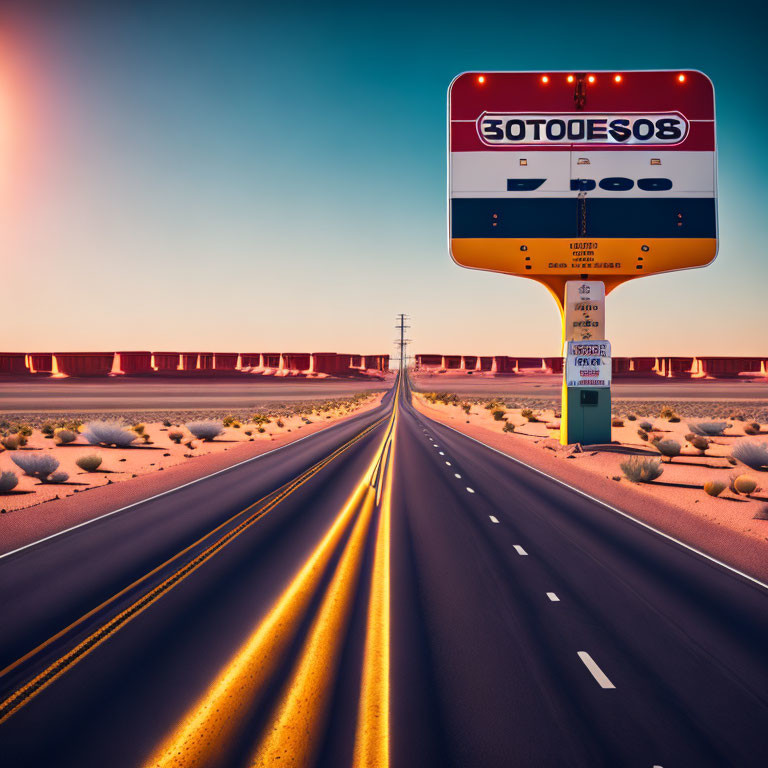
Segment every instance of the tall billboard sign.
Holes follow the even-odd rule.
[[[640,276],[708,265],[717,254],[715,117],[713,85],[707,76],[697,71],[580,72],[467,72],[456,77],[449,88],[449,222],[451,255],[458,265],[536,279],[550,287],[561,303],[566,279],[603,280],[608,292],[619,283]]]
[[[546,286],[557,300],[563,319],[563,341],[605,342],[604,297],[620,283],[643,276],[703,266],[713,262],[718,250],[714,88],[707,75],[695,70],[607,72],[465,72],[454,79],[448,91],[449,211],[449,246],[452,259],[461,266],[533,279]],[[610,440],[610,389],[568,393],[564,382],[561,442]]]

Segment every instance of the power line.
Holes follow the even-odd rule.
[[[405,338],[405,331],[411,327],[410,325],[406,325],[406,321],[409,317],[405,314],[402,313],[397,316],[398,320],[398,324],[394,327],[400,331],[399,339],[396,339],[394,343],[399,347],[400,369],[401,371],[405,369],[406,355],[407,344],[412,340]]]

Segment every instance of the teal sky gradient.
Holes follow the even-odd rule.
[[[765,186],[768,178],[766,58],[758,5],[687,2],[674,3],[553,3],[532,5],[467,3],[314,5],[283,3],[270,8],[193,4],[75,4],[4,4],[0,24],[0,170],[0,249],[3,317],[0,346],[8,350],[145,349],[240,351],[390,351],[396,312],[410,313],[416,351],[491,354],[558,354],[559,323],[554,301],[533,281],[462,269],[451,262],[446,243],[446,88],[455,74],[465,70],[513,70],[699,68],[714,80],[717,95],[721,248],[718,260],[706,269],[640,279],[618,289],[607,300],[607,329],[615,354],[767,354],[768,274]]]

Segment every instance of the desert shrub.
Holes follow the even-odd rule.
[[[133,431],[139,436],[144,436],[146,429],[146,425],[143,423],[134,423],[131,427],[132,431]]]
[[[755,435],[759,434],[760,430],[760,424],[756,422],[752,422],[745,425],[744,430],[745,434],[750,435]]]
[[[65,483],[69,478],[68,472],[62,471],[58,471],[50,475],[45,482],[56,484]]]
[[[7,493],[14,489],[18,483],[18,478],[14,472],[10,471],[2,471],[0,474],[0,493]]]
[[[57,428],[54,432],[54,439],[57,444],[62,445],[66,445],[75,441],[77,437],[76,433],[68,429],[62,428]]]
[[[627,419],[630,421],[635,421],[637,420],[637,416],[636,415],[631,413],[632,414],[628,414]]]
[[[515,425],[508,421],[504,424],[503,430],[504,432],[508,432],[510,433],[515,431]]]
[[[471,410],[471,404],[467,402],[465,402],[461,404],[461,406],[462,410],[466,413],[465,414],[469,415]]]
[[[180,444],[184,436],[184,432],[179,429],[172,429],[167,432],[169,438],[176,444]]]
[[[710,441],[705,437],[694,435],[692,435],[689,441],[693,447],[700,451],[700,455],[704,455],[710,444]]]
[[[285,426],[284,422],[280,419],[278,418],[275,423],[278,428],[282,428]]]
[[[0,441],[4,449],[11,451],[17,450],[22,444],[23,436],[16,434],[10,435],[3,438]]]
[[[757,481],[747,475],[741,475],[734,478],[732,484],[732,488],[738,493],[748,496],[755,491],[758,487]]]
[[[703,421],[696,423],[688,423],[688,427],[693,434],[701,436],[722,436],[725,429],[729,428],[731,425],[726,422],[709,422]]]
[[[733,420],[746,421],[746,415],[742,412],[737,412],[730,415],[729,414],[729,419]]]
[[[256,428],[258,433],[263,433],[266,431],[264,427],[263,426],[260,426]]]
[[[228,427],[232,426],[237,421],[236,417],[232,414],[227,414],[222,421],[223,427]]]
[[[87,454],[81,456],[76,459],[77,466],[87,472],[94,472],[99,468],[102,463],[102,457],[97,454]]]
[[[206,441],[211,441],[223,432],[224,428],[222,423],[214,420],[201,420],[203,421],[191,422],[185,425],[192,435],[197,438]]]
[[[660,460],[632,456],[626,461],[621,463],[620,467],[624,475],[633,483],[649,483],[661,476],[664,470]]]
[[[244,430],[244,434],[249,437],[253,434],[252,430],[248,429],[250,430]],[[312,423],[305,420],[304,419],[305,423]]]
[[[262,426],[262,425],[271,423],[270,418],[264,414],[258,413],[252,415],[250,420],[258,426]]]
[[[166,419],[162,421],[163,426],[167,428],[172,426],[172,422],[168,419]]]
[[[649,441],[649,436],[647,432],[643,429],[639,429],[638,428],[637,433],[641,440],[645,441]]]
[[[32,427],[28,424],[22,423],[14,426],[12,430],[15,434],[18,434],[24,437],[29,437],[32,435],[33,431]]]
[[[638,427],[646,432],[650,432],[653,428],[653,424],[651,422],[647,421],[643,421],[639,423]]]
[[[229,425],[233,428],[238,429],[242,428],[242,424],[240,421],[236,420]]]
[[[53,437],[55,430],[55,425],[50,422],[45,422],[40,429],[41,433],[47,437]]]
[[[521,412],[522,416],[528,420],[526,421],[533,423],[539,421],[533,410],[529,408],[524,408]]]
[[[45,483],[49,476],[56,471],[59,465],[59,460],[49,453],[31,453],[25,452],[13,456],[12,461],[22,470],[25,475],[36,478]]]
[[[505,418],[505,411],[502,409],[497,409],[492,411],[492,415],[495,421],[503,421]]]
[[[620,418],[612,418],[612,419],[611,423],[612,427],[623,427],[624,425],[624,420]]]
[[[124,448],[129,446],[136,440],[138,436],[136,432],[125,429],[121,423],[113,421],[95,421],[87,423],[84,433],[85,438],[89,444],[109,447]]]
[[[681,417],[676,414],[674,414],[667,420],[671,423],[678,423],[681,421]]]
[[[669,419],[676,415],[674,409],[669,406],[664,406],[660,412],[660,417],[665,419]]]
[[[681,447],[680,443],[674,440],[669,439],[667,440],[657,440],[653,441],[653,445],[663,457],[667,457],[670,462],[675,457],[679,455],[681,451]]]
[[[709,495],[713,497],[717,497],[727,488],[727,484],[719,480],[711,480],[704,483],[703,490]]]
[[[732,451],[732,457],[753,469],[768,469],[768,443],[746,442],[735,445]]]

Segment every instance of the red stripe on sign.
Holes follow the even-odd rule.
[[[714,120],[714,88],[708,77],[702,73],[689,70],[651,72],[605,72],[585,73],[584,87],[586,98],[583,109],[592,112],[657,112],[680,111],[690,120]],[[517,72],[491,73],[463,73],[455,79],[449,91],[449,113],[452,120],[476,119],[482,112],[573,112],[575,103],[574,98],[579,72],[521,73]],[[617,73],[622,75],[618,83],[614,77]],[[585,78],[592,75],[593,83]],[[569,75],[575,79],[568,83]],[[548,81],[541,80],[545,74]]]
[[[524,151],[528,152],[545,151],[549,152],[558,151],[631,151],[635,150],[644,151],[658,150],[663,151],[715,151],[715,134],[713,122],[691,122],[686,140],[677,145],[641,144],[628,145],[624,144],[509,144],[489,146],[479,138],[476,123],[472,122],[452,122],[450,133],[450,151],[455,152],[482,151]]]

